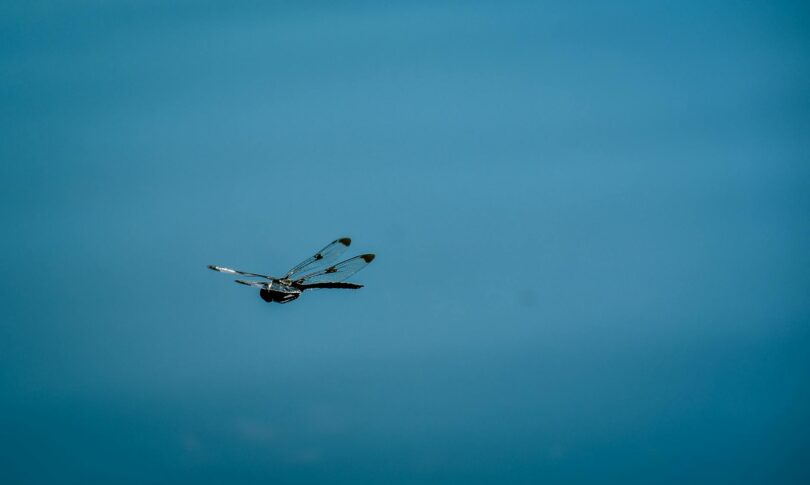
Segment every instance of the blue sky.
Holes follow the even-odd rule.
[[[809,127],[807,8],[798,2],[445,2],[177,2],[7,2],[0,14],[0,180],[3,324],[0,328],[0,416],[3,483],[378,483],[807,482],[808,371],[810,262],[808,137]],[[317,291],[285,306],[265,304],[253,290],[207,270],[208,263],[278,274],[340,235],[354,238],[351,253],[377,252],[375,263],[351,280],[368,285],[358,292]]]

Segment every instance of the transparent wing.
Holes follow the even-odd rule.
[[[301,293],[301,290],[292,287],[278,282],[278,281],[267,282],[255,281],[239,280],[235,280],[235,282],[241,284],[253,287],[261,288],[283,293],[293,294],[297,294]]]
[[[228,274],[248,276],[257,277],[268,279],[273,279],[271,276],[246,272],[238,270],[217,266],[213,265],[209,265],[208,268],[212,270]]]
[[[284,284],[277,281],[273,281],[271,285],[267,288],[273,291],[286,293],[291,294],[300,294],[301,290]]]
[[[317,268],[329,264],[340,256],[351,245],[351,239],[346,237],[335,240],[326,246],[314,255],[300,263],[288,271],[282,279],[294,279],[304,273],[313,271]]]
[[[309,284],[321,282],[341,282],[364,268],[375,258],[375,254],[364,254],[344,261],[324,269],[303,276],[295,281],[300,284]]]
[[[252,281],[239,280],[235,280],[236,283],[259,288],[266,288],[267,284],[267,282]]]

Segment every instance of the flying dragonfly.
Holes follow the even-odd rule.
[[[344,282],[348,278],[365,267],[374,260],[375,254],[363,254],[343,261],[336,264],[332,264],[337,258],[347,250],[351,243],[351,238],[345,237],[332,242],[312,256],[303,261],[291,269],[282,277],[278,277],[242,271],[213,265],[207,267],[212,270],[228,274],[259,278],[258,280],[244,280],[238,279],[234,282],[260,289],[259,296],[267,302],[287,303],[296,299],[306,290],[326,288],[349,289],[360,289],[363,285]]]

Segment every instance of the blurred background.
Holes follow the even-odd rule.
[[[810,42],[805,2],[431,2],[5,1],[0,8],[0,215],[2,219],[0,305],[0,480],[4,483],[808,483],[810,444],[810,250]],[[374,251],[379,258],[351,280],[368,285],[360,291],[315,291],[288,305],[266,304],[257,293],[205,268],[210,263],[277,275],[341,235],[355,239],[348,255]]]

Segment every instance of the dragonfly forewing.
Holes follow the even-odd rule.
[[[375,254],[366,254],[354,257],[329,267],[303,276],[295,281],[300,284],[309,284],[323,282],[340,282],[348,278],[357,272],[365,268],[375,258]]]
[[[313,271],[320,267],[330,264],[348,249],[351,243],[351,239],[347,237],[337,239],[323,248],[314,255],[300,263],[288,271],[282,279],[287,279],[294,280],[302,274]]]

